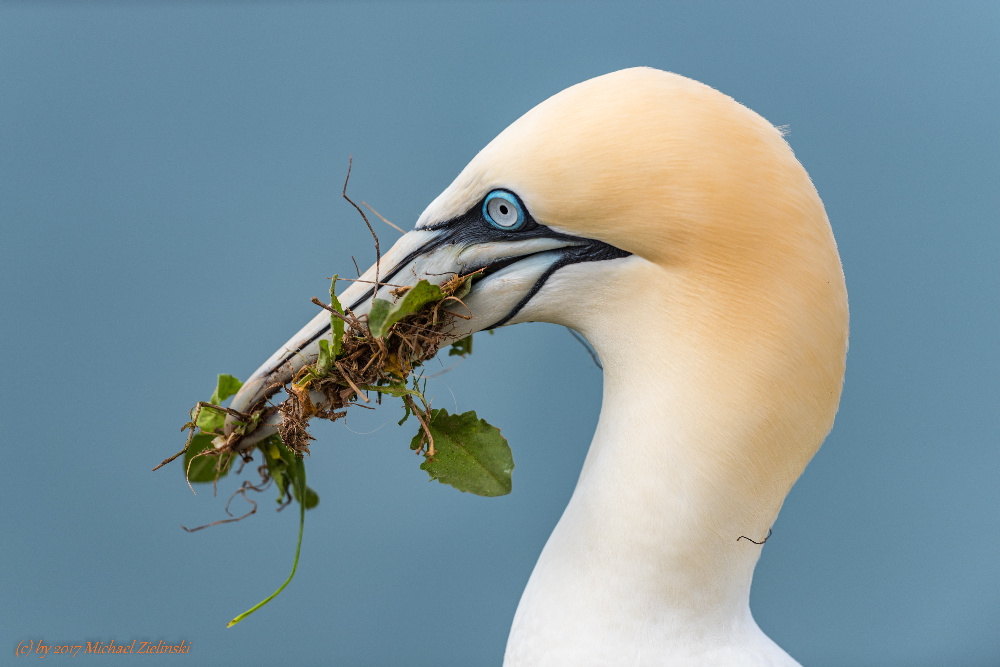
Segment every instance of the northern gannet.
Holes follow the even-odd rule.
[[[816,189],[777,128],[729,97],[689,78],[648,68],[632,68],[573,85],[533,108],[490,142],[420,216],[415,225],[381,259],[380,280],[406,285],[486,268],[465,301],[475,316],[456,335],[533,320],[565,325],[586,336],[604,363],[604,393],[599,423],[571,500],[540,555],[515,614],[504,657],[504,665],[792,665],[797,663],[759,629],[749,610],[750,585],[762,547],[756,545],[768,535],[788,492],[831,428],[840,398],[848,339],[848,308],[844,277],[832,231]],[[243,411],[317,355],[317,340],[329,334],[329,316],[321,312],[256,371],[233,402]],[[368,311],[373,284],[356,282],[338,298],[360,315]],[[374,265],[363,278],[374,281]]]

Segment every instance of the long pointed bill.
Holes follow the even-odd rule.
[[[610,258],[624,254],[598,242],[556,234],[511,241],[484,241],[466,239],[452,230],[443,229],[434,231],[420,230],[408,232],[378,262],[379,298],[392,299],[389,291],[399,286],[413,286],[422,278],[437,285],[458,274],[463,275],[483,269],[471,293],[463,300],[471,311],[472,319],[460,322],[451,333],[453,341],[480,330],[509,324],[555,270],[570,263]],[[322,310],[256,370],[234,398],[231,408],[248,414],[291,380],[300,369],[317,361],[320,339],[331,339],[330,314]],[[372,266],[337,297],[340,303],[360,318],[367,314],[375,294],[376,266]],[[270,420],[242,439],[239,447],[247,447],[275,432],[281,416],[274,414]],[[319,405],[324,398],[317,394],[313,398]],[[231,432],[232,424],[227,420],[226,432]]]

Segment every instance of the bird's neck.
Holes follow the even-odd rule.
[[[573,497],[543,551],[519,605],[510,636],[505,664],[657,664],[666,655],[678,657],[678,663],[740,664],[796,664],[760,631],[749,612],[749,596],[752,577],[764,541],[787,493],[818,444],[799,452],[776,440],[790,436],[781,423],[786,417],[755,400],[767,378],[740,378],[741,371],[723,354],[712,357],[692,338],[688,348],[683,334],[670,341],[670,332],[658,327],[590,336],[605,365],[604,394],[600,420]]]

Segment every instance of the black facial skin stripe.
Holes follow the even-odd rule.
[[[445,245],[461,245],[466,247],[486,242],[511,242],[530,239],[547,238],[566,241],[573,244],[561,249],[561,256],[542,275],[509,314],[488,328],[495,328],[501,326],[517,315],[558,269],[577,263],[615,259],[632,254],[599,241],[577,237],[556,232],[536,222],[518,197],[526,218],[525,224],[516,231],[503,230],[492,225],[482,216],[482,201],[461,216],[425,229],[425,231],[441,231],[441,235],[409,254],[387,273],[379,278],[380,282],[388,282],[415,259]],[[468,273],[485,268],[484,275],[488,275],[512,264],[544,251],[502,258],[482,267],[469,268]],[[288,351],[276,366],[280,367],[310,344],[331,330],[328,324],[293,351]],[[348,308],[352,311],[373,296],[375,291],[374,285]]]
[[[430,252],[444,245],[462,245],[469,246],[481,243],[526,240],[540,238],[551,238],[569,241],[580,241],[576,237],[561,234],[539,224],[533,219],[521,200],[517,198],[526,217],[524,225],[516,231],[500,229],[490,224],[483,216],[481,202],[459,217],[424,229],[423,231],[443,231],[441,235],[408,255],[384,276],[380,276],[380,282],[387,282],[417,257]],[[374,295],[374,286],[349,307],[353,310]]]
[[[542,288],[549,278],[559,269],[576,263],[609,260],[626,257],[632,254],[615,247],[598,241],[592,241],[586,245],[569,247],[563,250],[562,256],[543,273],[528,292],[508,315],[492,325],[490,329],[502,326],[515,317]]]

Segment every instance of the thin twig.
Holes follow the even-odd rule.
[[[405,231],[393,223],[388,220],[380,214],[372,207],[368,204],[363,201],[361,203],[377,216],[381,220],[396,230],[405,235],[406,233]]]
[[[196,405],[199,411],[205,408],[215,409],[226,413],[243,421],[250,421],[250,416],[230,408],[203,401],[199,401]]]
[[[771,535],[773,531],[769,528],[768,534],[762,541],[758,542],[746,536],[742,535],[736,539],[737,543],[741,539],[745,539],[757,545],[764,545]]]
[[[338,312],[330,306],[321,301],[317,297],[313,297],[311,301],[316,305],[317,305],[328,311],[333,315],[337,317],[342,320],[349,325],[353,326],[355,324],[344,315]]]
[[[208,527],[228,523],[237,522],[255,513],[258,507],[256,502],[245,495],[246,487],[242,487],[236,491],[230,499],[230,502],[235,495],[239,494],[243,496],[245,500],[253,505],[252,509],[245,514],[239,517],[220,520],[191,529],[181,524],[181,526],[185,531],[190,533],[198,531]],[[229,504],[227,501],[226,512],[229,513],[228,508]],[[249,482],[243,482],[246,484]]]
[[[453,296],[448,296],[441,300],[441,304],[448,301],[455,301],[465,307],[471,316],[472,312],[471,310],[463,300],[457,297]],[[469,317],[465,319],[472,319]]]
[[[357,274],[360,279],[361,273],[359,267],[353,255],[351,257],[356,269]]]
[[[151,470],[154,471],[171,462],[186,452],[188,446],[185,446],[182,450],[166,459],[158,465]]]
[[[465,320],[471,320],[473,316],[469,316],[456,313],[447,309],[441,308],[444,312],[455,317]]]
[[[434,374],[428,375],[426,379],[434,379],[443,375],[451,371],[460,364],[466,360],[461,357],[456,362],[447,367],[445,367],[440,371]],[[443,367],[443,361],[442,364]]]
[[[231,517],[233,516],[229,509],[230,504],[237,495],[243,495],[244,499],[256,506],[256,503],[250,499],[245,495],[245,491],[250,490],[260,493],[264,491],[273,480],[269,478],[266,482],[262,483],[261,487],[254,486],[249,480],[244,480],[241,485],[241,488],[237,489],[230,497],[223,510]]]
[[[433,437],[427,423],[421,413],[416,407],[415,403],[411,397],[408,394],[404,396],[404,402],[406,402],[414,415],[418,418],[428,438],[428,457],[434,457],[435,451]]]
[[[363,394],[361,389],[353,382],[339,361],[334,361],[334,364],[341,373],[343,377],[362,400],[369,404],[370,400],[367,396]]]
[[[338,278],[339,281],[359,282],[361,283],[374,284],[374,281],[366,280],[360,278],[356,279]],[[404,286],[383,282],[379,285],[403,289],[410,289],[411,286]]]
[[[362,368],[361,373],[362,375],[367,372],[370,366],[378,359],[379,359],[380,355],[372,355],[367,364]]]
[[[346,195],[346,190],[352,168],[353,156],[351,155],[349,159],[349,167],[342,193],[343,198],[349,202],[359,213],[362,217],[370,231],[375,241],[377,256],[375,278],[375,290],[377,293],[379,279],[380,265],[380,253],[379,240],[370,223],[360,207]]]

